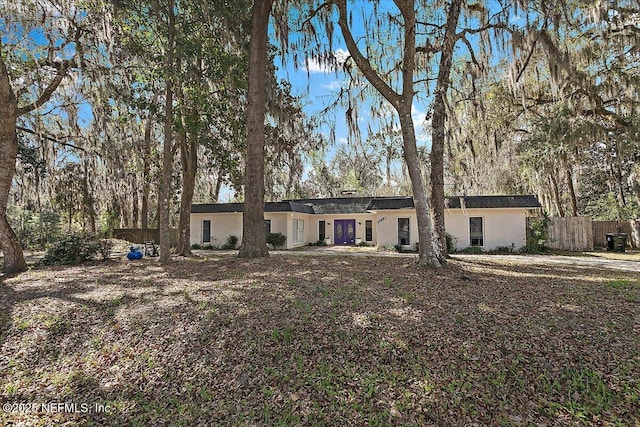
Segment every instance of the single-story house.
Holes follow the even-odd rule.
[[[340,197],[336,198],[290,200],[265,203],[265,228],[268,233],[283,233],[286,237],[285,249],[291,249],[324,240],[328,245],[353,245],[364,242],[370,245],[387,246],[401,245],[407,248],[414,248],[418,242],[417,217],[412,197]],[[514,195],[510,196],[466,196],[446,197],[445,228],[453,239],[453,243],[458,250],[473,246],[488,250],[501,246],[523,247],[526,242],[526,218],[542,208],[536,197],[531,195]],[[203,245],[223,245],[231,234],[242,240],[242,203],[217,203],[213,204],[193,204],[191,210],[191,242]]]

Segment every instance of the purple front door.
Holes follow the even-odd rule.
[[[355,220],[346,219],[348,220],[334,220],[334,244],[339,245],[350,245],[355,243]]]

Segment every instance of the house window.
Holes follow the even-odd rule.
[[[211,221],[209,220],[203,220],[202,225],[202,242],[205,243],[210,243],[211,241]]]
[[[271,232],[271,220],[265,220],[265,236],[268,237]]]
[[[326,239],[326,224],[324,220],[320,220],[322,221],[319,221],[318,240],[320,240],[321,241]]]
[[[366,220],[365,223],[365,241],[369,242],[373,242],[373,237],[372,220]]]
[[[303,243],[304,241],[304,220],[293,219],[293,243]]]
[[[409,218],[398,218],[398,244],[405,246],[410,245],[410,235],[409,222]]]
[[[470,246],[483,246],[483,217],[469,217],[470,231]]]

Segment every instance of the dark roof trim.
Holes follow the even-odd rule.
[[[368,210],[386,210],[409,209],[414,209],[414,202],[413,197],[407,196],[409,197],[404,197],[372,198],[369,206]]]
[[[412,197],[345,197],[339,198],[287,200],[279,202],[265,202],[265,212],[294,212],[312,214],[363,214],[370,211],[387,210],[414,209],[415,205]],[[444,206],[448,209],[507,208],[525,208],[536,209],[543,208],[534,195],[502,195],[500,196],[455,196],[447,197]],[[243,203],[219,203],[217,204],[192,204],[191,213],[224,213],[243,212]]]
[[[447,197],[445,203],[445,207],[449,209],[461,209],[504,208],[526,208],[537,209],[543,207],[534,195],[503,195],[501,196],[457,196]]]
[[[191,213],[224,213],[243,212],[243,203],[217,203],[215,204],[192,204],[191,209]]]

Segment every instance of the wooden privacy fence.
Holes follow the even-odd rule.
[[[546,245],[551,249],[574,251],[586,251],[603,248],[607,248],[606,234],[611,233],[627,233],[627,247],[640,248],[640,220],[616,221],[594,221],[588,217],[553,217],[549,227],[549,240]],[[529,222],[536,218],[528,218],[527,225],[529,227]]]
[[[594,249],[594,245],[592,227],[592,220],[588,217],[560,217],[556,218],[551,218],[551,223],[549,229],[549,238],[547,245],[551,249],[574,251],[586,251]]]
[[[133,243],[140,244],[152,241],[159,243],[159,229],[149,229],[130,228],[126,229],[113,229],[113,238],[125,240]],[[170,229],[170,246],[177,246],[177,229]]]
[[[606,234],[611,233],[627,233],[627,246],[631,246],[633,248],[640,248],[640,220],[625,220],[623,221],[594,221],[592,226],[594,242],[595,247],[607,247]]]

